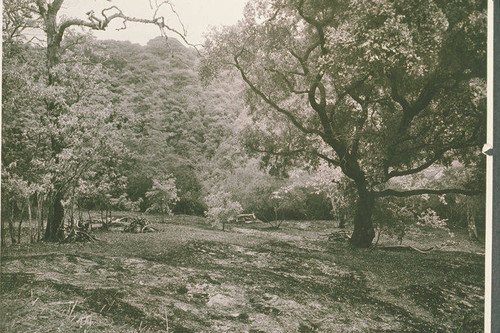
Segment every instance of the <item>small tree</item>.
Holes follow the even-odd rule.
[[[169,175],[160,179],[153,179],[153,185],[151,189],[146,194],[146,198],[149,202],[150,206],[146,210],[146,212],[158,212],[164,214],[171,214],[171,208],[178,200],[178,191],[175,185],[175,179]]]
[[[239,202],[232,200],[230,194],[226,192],[219,192],[208,195],[206,199],[207,203],[208,209],[205,214],[214,227],[222,227],[223,231],[225,228],[225,224],[232,221],[235,221],[238,214],[240,214],[243,210],[241,205]]]
[[[285,219],[307,219],[314,218],[313,214],[318,212],[313,212],[311,208],[308,205],[308,198],[318,199],[316,195],[311,187],[299,186],[293,183],[292,184],[284,186],[275,191],[269,196],[268,200],[272,206],[274,214],[274,220],[269,221],[275,228],[279,228]],[[320,205],[325,202],[319,201]],[[327,207],[325,211],[329,210]]]

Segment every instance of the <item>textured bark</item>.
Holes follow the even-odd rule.
[[[1,246],[5,246],[6,245],[5,228],[5,222],[4,224],[5,219],[1,218],[0,220],[1,226],[0,234],[1,236]]]
[[[48,85],[51,86],[57,83],[57,78],[53,72],[54,67],[58,65],[59,61],[59,57],[60,45],[63,34],[59,32],[57,22],[57,14],[64,0],[57,0],[48,6],[46,11],[41,9],[41,13],[45,23],[47,39],[47,57]],[[47,224],[44,237],[44,241],[60,241],[64,239],[64,233],[62,228],[64,213],[64,209],[61,203],[63,196],[63,192],[61,186],[57,184],[57,178],[53,177],[55,194],[49,202],[49,209],[47,219]],[[62,143],[62,139],[56,135],[52,135],[51,140],[51,147],[53,156],[57,162],[58,154],[63,150]],[[58,107],[54,101],[48,101],[47,106],[47,113],[57,117]],[[40,3],[38,7],[43,7]]]
[[[358,195],[359,197],[357,203],[356,213],[354,221],[354,230],[350,240],[351,245],[358,248],[367,248],[371,246],[375,233],[372,221],[372,216],[374,208],[375,198],[372,192],[368,191],[365,189],[358,189]]]
[[[53,198],[50,204],[47,221],[47,225],[44,238],[45,241],[62,241],[64,238],[64,232],[62,228],[64,214],[64,210],[61,201],[63,196],[59,193],[56,193]]]

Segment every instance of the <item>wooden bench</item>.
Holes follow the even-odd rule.
[[[239,214],[236,218],[236,222],[239,223],[245,223],[256,222],[258,221],[254,213],[250,213],[252,214]]]

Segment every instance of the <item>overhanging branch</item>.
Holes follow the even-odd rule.
[[[387,179],[389,179],[395,177],[403,176],[412,174],[417,173],[429,167],[433,164],[440,158],[444,155],[443,154],[448,150],[446,149],[447,150],[442,150],[438,152],[431,158],[417,167],[405,170],[394,170],[388,173],[387,175]]]
[[[264,100],[264,102],[273,108],[280,113],[286,116],[294,126],[298,128],[302,132],[306,134],[314,134],[324,138],[325,134],[318,130],[310,128],[305,127],[291,112],[282,108],[262,92],[248,77],[243,69],[240,65],[237,56],[234,56],[235,64],[233,65],[237,68],[246,84],[250,87],[251,90]]]
[[[313,155],[314,154],[319,157],[332,164],[332,165],[339,166],[341,165],[340,161],[336,160],[325,155],[316,151],[313,151]]]
[[[435,152],[432,157],[431,157],[421,164],[413,168],[408,169],[404,170],[393,170],[387,174],[387,179],[397,177],[404,176],[417,173],[426,169],[432,165],[442,157],[445,153],[454,149],[460,149],[473,147],[477,145],[476,143],[465,143],[457,143],[451,144]],[[429,145],[421,145],[421,147],[417,147],[417,149],[422,149]]]
[[[392,189],[388,189],[374,193],[376,197],[385,197],[389,196],[402,197],[407,197],[425,194],[434,194],[438,195],[449,194],[477,195],[479,195],[485,192],[482,190],[469,190],[454,188],[448,189],[418,189],[403,191],[396,190]]]

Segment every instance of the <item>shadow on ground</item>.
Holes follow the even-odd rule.
[[[484,255],[467,252],[451,251],[435,251],[428,254],[413,252],[389,252],[376,249],[352,250],[343,242],[328,242],[324,235],[334,229],[328,222],[289,222],[279,230],[265,229],[267,225],[241,225],[226,233],[208,228],[201,219],[191,220],[184,217],[155,224],[160,233],[126,235],[116,230],[99,234],[100,242],[62,245],[40,244],[29,247],[7,248],[2,259],[2,332],[83,332],[262,332],[482,332]]]

